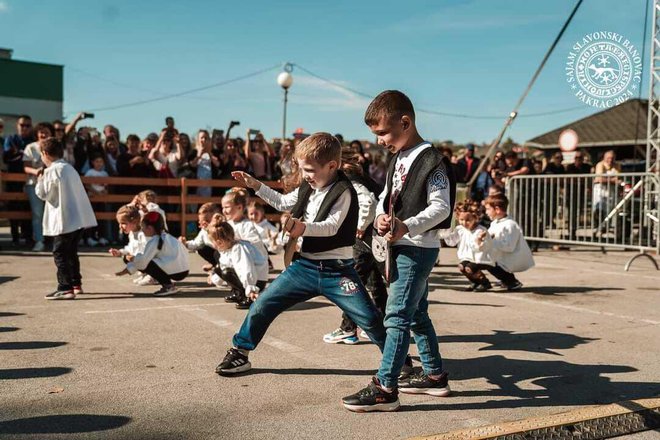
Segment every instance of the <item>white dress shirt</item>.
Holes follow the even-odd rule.
[[[488,230],[493,240],[493,246],[494,254],[497,264],[509,272],[521,272],[532,268],[535,264],[532,253],[523,235],[521,228],[515,221],[508,217],[493,220]]]

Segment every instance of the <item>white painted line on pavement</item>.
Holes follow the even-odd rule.
[[[613,314],[615,313],[594,310],[582,307],[560,304],[552,303],[545,301],[499,293],[487,292],[483,292],[482,294],[496,298],[512,300],[530,303],[537,304],[579,312],[581,312],[617,318],[630,321],[630,320],[656,325],[660,324],[660,321],[656,321],[647,319],[639,318],[633,316]]]
[[[656,281],[660,278],[659,276],[644,275],[622,271],[621,272],[611,271],[605,271],[593,269],[585,268],[580,268],[580,272],[592,272],[600,274],[605,274],[617,276],[625,276],[639,278],[643,278],[650,279]],[[568,268],[565,266],[561,266],[543,263],[539,263],[534,267],[540,268],[565,270]]]
[[[193,307],[198,307],[223,306],[231,305],[223,301],[217,303],[195,304],[185,304],[169,306],[164,306],[146,307],[126,309],[106,310],[99,310],[87,311],[83,313],[90,314],[120,313],[131,312],[135,312],[152,310],[167,309],[181,309]]]

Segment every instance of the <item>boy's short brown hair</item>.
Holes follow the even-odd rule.
[[[405,115],[409,117],[414,121],[415,119],[415,114],[412,102],[405,94],[397,90],[387,90],[380,93],[369,105],[365,113],[364,120],[367,126],[372,126],[377,125],[384,117],[386,120],[399,119]]]
[[[312,160],[323,166],[331,161],[336,161],[339,166],[341,163],[341,144],[336,137],[328,133],[322,132],[312,134],[312,135],[304,139],[301,143],[296,146],[295,153],[295,159]]]
[[[230,201],[234,205],[246,207],[247,203],[247,195],[246,197],[247,192],[241,191],[229,191],[223,196],[222,200],[226,200]]]
[[[62,142],[57,139],[53,137],[48,137],[50,138],[45,139],[39,143],[41,152],[42,152],[53,158],[62,158],[64,153],[64,147]]]
[[[499,208],[506,212],[508,207],[509,202],[507,198],[504,194],[497,194],[488,197],[484,200],[484,204],[492,206],[494,208]]]
[[[216,204],[211,202],[207,202],[200,206],[198,210],[198,214],[201,215],[210,215],[218,213],[221,213],[221,207]]]
[[[249,208],[253,208],[265,213],[265,203],[260,200],[255,198],[250,200],[247,207]]]

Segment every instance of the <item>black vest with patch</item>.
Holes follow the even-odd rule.
[[[334,236],[318,237],[311,237],[307,236],[303,238],[302,252],[311,253],[315,253],[329,251],[335,249],[354,245],[356,236],[359,208],[356,191],[350,181],[342,171],[338,172],[337,180],[324,198],[315,217],[314,222],[319,222],[325,220],[329,214],[331,209],[343,193],[348,189],[351,199],[349,210],[338,230]],[[303,218],[310,196],[314,190],[304,179],[299,188],[297,201],[291,211],[292,215],[296,218]]]
[[[450,195],[450,212],[448,217],[429,230],[446,229],[451,228],[452,215],[455,201],[456,189],[456,180],[451,163],[437,148],[431,146],[420,153],[411,165],[407,174],[400,193],[395,201],[394,208],[395,216],[402,221],[415,216],[428,207],[427,181],[433,176],[434,180],[433,184],[442,189],[449,185]],[[387,209],[391,195],[392,181],[395,167],[400,151],[391,160],[388,167],[387,181],[389,189],[386,198],[385,208]]]

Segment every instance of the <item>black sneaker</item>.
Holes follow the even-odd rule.
[[[491,283],[488,281],[486,281],[482,283],[475,286],[474,291],[479,292],[484,292],[490,290],[492,287]]]
[[[451,391],[448,382],[448,375],[446,372],[441,374],[440,378],[435,381],[422,371],[403,381],[399,381],[399,391],[408,394],[426,394],[438,397],[446,397],[450,395]]]
[[[254,302],[251,299],[244,297],[235,305],[236,309],[249,309],[250,305]]]
[[[223,360],[216,368],[216,373],[220,375],[231,375],[247,371],[251,369],[251,365],[247,355],[242,354],[237,348],[230,348],[227,352]]]
[[[513,284],[508,286],[506,286],[507,291],[520,291],[523,286],[521,282],[517,281]]]
[[[407,354],[405,361],[398,378],[399,381],[404,381],[410,377],[414,372],[413,363],[411,357]]]
[[[240,292],[236,290],[232,290],[231,294],[228,296],[224,298],[225,302],[232,303],[237,303],[241,301],[243,299],[244,295]]]
[[[50,300],[70,300],[75,299],[75,294],[73,290],[74,289],[67,289],[61,290],[59,289],[45,296],[45,299]]]
[[[465,289],[465,291],[470,292],[475,290],[475,289],[478,285],[473,283],[469,283],[471,284]]]
[[[160,297],[166,296],[169,296],[175,294],[179,292],[178,288],[173,284],[168,284],[170,285],[165,285],[161,286],[161,288],[152,295]]]
[[[367,387],[352,395],[343,398],[342,401],[345,408],[354,412],[367,412],[380,411],[389,412],[398,410],[400,406],[398,397],[398,393],[396,389],[389,393],[383,390],[379,383],[378,379],[374,377]]]

